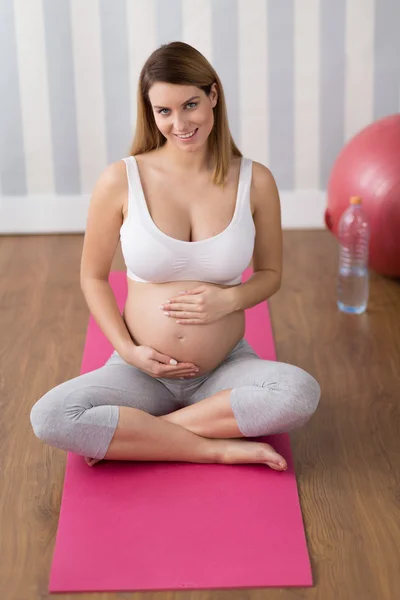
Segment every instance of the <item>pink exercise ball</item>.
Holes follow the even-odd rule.
[[[337,237],[339,220],[343,212],[349,205],[350,196],[361,196],[363,206],[370,225],[369,267],[382,275],[400,277],[400,114],[395,114],[376,121],[359,132],[346,144],[337,157],[329,178],[327,194],[327,206],[324,217],[326,226]]]

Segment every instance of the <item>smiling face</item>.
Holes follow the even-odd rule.
[[[214,118],[213,109],[217,102],[216,84],[213,84],[208,97],[203,90],[194,86],[180,85],[157,82],[150,87],[149,98],[157,127],[168,142],[186,151],[194,151],[205,144],[214,124]]]

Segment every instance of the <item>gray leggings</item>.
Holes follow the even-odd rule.
[[[137,368],[125,362],[115,350],[104,366],[61,383],[49,391],[34,404],[29,416],[35,435],[48,444],[63,450],[102,460],[106,454],[118,424],[120,406],[134,407],[155,416],[165,415],[185,406],[196,403],[220,391],[233,388],[230,397],[231,407],[240,430],[245,437],[255,437],[286,432],[300,427],[305,424],[317,408],[320,396],[320,386],[314,378],[301,368],[286,363],[261,359],[243,337],[219,366],[209,373],[188,379],[154,378]]]

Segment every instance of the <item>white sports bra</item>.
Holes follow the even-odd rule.
[[[120,229],[121,247],[127,269],[127,277],[139,282],[154,283],[185,280],[201,281],[224,285],[236,285],[241,283],[241,275],[249,265],[254,251],[255,229],[250,207],[250,189],[252,173],[252,160],[242,156],[241,162],[238,189],[234,214],[230,223],[225,230],[213,237],[198,241],[189,241],[179,240],[169,236],[160,230],[153,221],[147,206],[136,160],[133,155],[123,159],[126,165],[129,190],[127,217]]]

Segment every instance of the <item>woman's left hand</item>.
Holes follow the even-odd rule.
[[[209,324],[222,318],[232,312],[231,301],[231,293],[230,288],[220,288],[206,283],[200,285],[193,289],[180,292],[177,297],[170,298],[167,303],[163,304],[160,308],[168,313],[167,316],[178,319],[178,322],[182,324]]]

